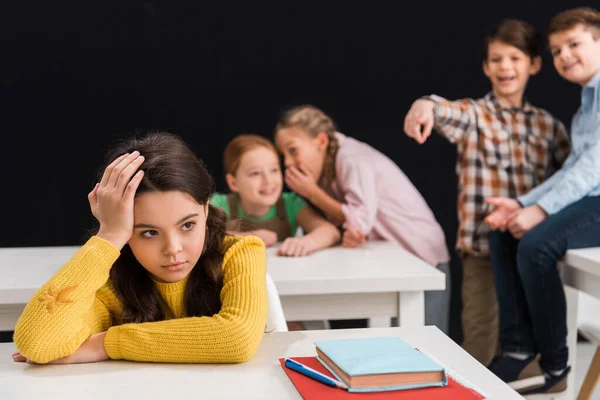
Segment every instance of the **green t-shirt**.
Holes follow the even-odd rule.
[[[300,211],[307,203],[299,196],[295,193],[291,192],[283,192],[282,195],[286,212],[291,229],[291,235],[295,236],[297,229],[297,216]],[[221,193],[215,193],[210,200],[210,204],[221,209],[229,216],[231,215],[227,198],[227,194]],[[243,219],[250,221],[266,221],[276,217],[276,207],[274,204],[265,216],[259,218],[248,216],[238,203],[238,215]]]

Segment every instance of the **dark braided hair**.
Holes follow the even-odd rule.
[[[332,119],[322,111],[316,107],[311,105],[301,105],[292,108],[285,112],[279,121],[275,129],[275,135],[279,130],[293,127],[297,127],[314,137],[323,132],[327,134],[328,138],[328,146],[326,150],[322,173],[318,180],[323,187],[329,187],[336,177],[335,162],[339,145],[335,134],[337,130]]]

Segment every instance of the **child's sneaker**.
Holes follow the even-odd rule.
[[[567,388],[567,383],[568,375],[570,371],[571,367],[569,366],[559,375],[555,375],[545,372],[544,371],[545,383],[541,387],[530,389],[526,391],[519,391],[519,393],[531,399],[535,399],[535,396],[528,397],[529,395],[542,394],[547,394],[551,393],[556,394],[564,392]]]
[[[487,368],[506,383],[512,388],[520,393],[538,388],[544,386],[546,381],[540,367],[536,356],[530,356],[523,360],[511,357],[507,355],[498,355]]]

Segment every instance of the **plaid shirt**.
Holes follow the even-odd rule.
[[[457,144],[457,164],[456,169],[459,180],[458,197],[459,231],[457,237],[457,248],[463,252],[481,256],[488,256],[490,227],[484,222],[484,218],[493,209],[484,202],[484,198],[494,196],[515,198],[526,193],[542,182],[559,169],[569,153],[569,139],[564,125],[545,110],[531,106],[527,101],[521,108],[503,108],[491,92],[484,97],[476,100],[470,99],[450,101],[435,95],[425,97],[437,103],[434,109],[435,119],[435,129],[441,133],[451,142]]]

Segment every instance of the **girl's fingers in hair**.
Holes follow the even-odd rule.
[[[137,159],[139,155],[139,151],[135,151],[125,157],[116,165],[112,169],[107,185],[110,189],[116,187],[120,176],[124,169],[132,162]]]
[[[106,168],[104,172],[100,182],[100,186],[104,187],[108,185],[108,182],[110,178],[113,168],[126,157],[130,154],[129,153],[125,153],[117,158],[110,164]]]
[[[124,202],[133,202],[135,194],[144,175],[144,170],[139,170],[129,182],[125,190],[123,198]]]
[[[132,160],[129,164],[125,165],[118,177],[115,188],[116,187],[120,193],[123,193],[138,169],[144,161],[144,156],[140,155],[138,157]]]

